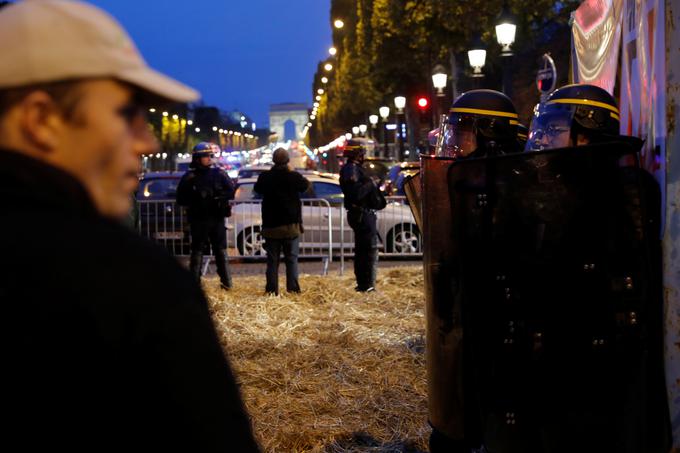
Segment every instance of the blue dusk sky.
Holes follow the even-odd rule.
[[[183,0],[88,0],[117,18],[128,31],[149,64],[153,67],[199,90],[205,105],[212,105],[226,111],[241,110],[264,128],[268,123],[269,104],[295,102],[312,105],[312,81],[318,62],[326,58],[331,45],[330,0]]]

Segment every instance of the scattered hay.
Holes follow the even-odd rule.
[[[422,267],[380,269],[376,293],[356,293],[353,275],[325,276],[303,275],[299,280],[304,293],[279,296],[264,296],[264,276],[236,278],[234,289],[227,293],[220,290],[216,279],[205,280],[205,288],[221,340],[236,371],[246,405],[253,420],[254,430],[263,449],[268,452],[415,452],[426,450],[427,424],[425,360],[423,349],[425,324]]]

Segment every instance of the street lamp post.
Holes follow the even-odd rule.
[[[508,97],[512,97],[512,76],[511,65],[513,54],[511,47],[515,40],[516,28],[516,20],[510,11],[506,0],[497,21],[495,29],[498,43],[502,46],[502,50],[501,54],[503,65],[503,91]]]
[[[365,137],[367,130],[367,125],[365,124],[360,124],[359,126],[359,130],[361,134],[361,135]]]
[[[379,119],[378,115],[372,114],[373,115],[369,115],[369,121],[371,125],[371,135],[374,140],[376,139],[376,135],[375,130]]]
[[[486,51],[480,37],[478,35],[471,47],[471,48],[468,52],[468,57],[470,65],[473,69],[472,77],[477,81],[483,77],[482,68],[484,67],[486,59]],[[479,87],[480,83],[476,81],[475,86]]]
[[[401,161],[404,155],[404,136],[402,133],[402,126],[401,115],[403,114],[406,103],[406,98],[403,96],[396,96],[394,99],[394,103],[397,110],[397,133],[395,137],[398,137],[399,149],[399,153],[398,160]]]
[[[379,113],[383,121],[383,137],[384,157],[388,157],[389,152],[388,148],[387,137],[387,121],[389,117],[390,112],[390,108],[387,106],[383,106],[379,108]]]
[[[435,118],[439,121],[439,119],[442,113],[443,107],[442,105],[444,101],[445,95],[444,89],[446,88],[448,77],[443,66],[439,64],[433,70],[432,78],[433,84],[436,90],[437,104],[436,114]]]

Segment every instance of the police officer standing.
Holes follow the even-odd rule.
[[[355,234],[355,246],[354,269],[357,285],[355,290],[361,292],[370,292],[375,290],[376,270],[378,256],[377,239],[376,211],[385,208],[385,200],[373,180],[367,175],[362,167],[366,150],[361,142],[354,140],[348,140],[343,151],[344,156],[347,160],[340,173],[340,182],[343,193],[348,222]]]
[[[233,183],[227,174],[213,164],[213,150],[218,146],[207,142],[202,142],[193,147],[191,169],[183,175],[177,190],[177,204],[187,207],[191,236],[190,272],[200,281],[204,248],[209,242],[212,248],[221,285],[224,290],[229,290],[232,285],[226,250],[227,244],[226,238],[225,217],[231,216],[231,209],[229,203],[234,197],[234,187]]]

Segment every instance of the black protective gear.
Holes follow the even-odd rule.
[[[517,140],[518,115],[512,101],[504,94],[495,90],[482,89],[468,91],[457,98],[451,107],[448,122],[444,127],[444,131],[439,133],[436,154],[443,157],[463,158],[468,157],[482,157],[512,153],[520,151]]]
[[[446,388],[463,388],[464,399],[431,399],[430,419],[435,427],[450,437],[454,434],[440,414],[464,401],[464,440],[481,440],[489,451],[504,453],[522,452],[613,451],[622,452],[665,451],[668,419],[664,385],[662,342],[662,299],[658,245],[658,194],[645,187],[645,173],[638,168],[620,166],[621,157],[635,157],[636,150],[627,141],[453,162],[444,169],[448,193],[439,194],[451,208],[450,247],[433,250],[426,243],[426,282],[435,282],[427,291],[439,290],[452,297],[428,298],[428,325],[437,329],[427,333],[430,386],[445,384]],[[430,224],[442,222],[441,212],[424,212],[427,232]],[[460,321],[463,332],[452,342],[444,335]],[[457,344],[464,349],[462,360],[453,354]],[[441,376],[459,376],[456,382],[440,380]]]
[[[234,184],[224,171],[216,167],[200,168],[190,170],[183,175],[177,188],[177,204],[187,207],[189,222],[200,221],[228,217],[231,213],[229,201],[234,198]]]

